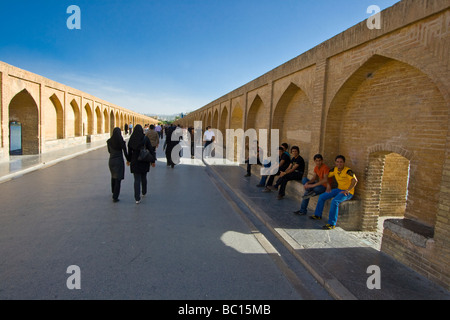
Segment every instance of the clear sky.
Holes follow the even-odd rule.
[[[5,62],[83,91],[115,104],[140,113],[155,114],[169,114],[193,111],[237,88],[368,18],[367,8],[372,5],[378,5],[382,10],[398,2],[397,0],[175,0],[0,0],[0,61]],[[73,15],[66,12],[70,4],[80,7],[81,30],[67,28],[67,20]]]

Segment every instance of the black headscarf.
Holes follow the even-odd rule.
[[[132,148],[133,149],[137,150],[141,148],[143,144],[144,137],[145,137],[142,126],[138,124],[134,127],[134,129],[129,141],[128,146]]]
[[[121,132],[121,129],[117,127],[113,129],[113,132],[111,138],[107,141],[111,148],[118,150],[121,150],[124,142]]]

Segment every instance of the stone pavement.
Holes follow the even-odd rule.
[[[327,221],[314,221],[305,216],[298,216],[292,213],[299,208],[300,204],[299,200],[288,195],[283,201],[276,201],[276,192],[264,193],[256,185],[259,181],[258,177],[244,178],[245,171],[242,167],[234,165],[209,165],[205,168],[230,192],[249,208],[252,213],[306,268],[327,290],[335,299],[400,300],[450,300],[450,293],[403,265],[342,229],[338,227],[334,230],[321,230],[322,225]],[[105,146],[105,142],[99,142],[76,148],[67,149],[42,155],[32,156],[11,157],[11,162],[0,162],[0,183],[73,157]],[[379,266],[381,289],[368,289],[367,283],[372,274],[367,271],[370,266]]]
[[[67,160],[94,150],[105,147],[106,143],[105,141],[97,141],[82,145],[49,152],[44,154],[36,155],[10,156],[8,161],[0,161],[0,183],[19,177],[24,174],[53,165],[61,161]]]
[[[263,193],[261,188],[256,187],[259,181],[259,176],[244,177],[245,171],[242,167],[236,166],[212,165],[208,167],[221,179],[222,183],[250,208],[253,214],[269,229],[328,291],[335,299],[388,300],[450,300],[450,293],[442,287],[436,285],[424,277],[354,236],[352,232],[348,232],[338,227],[334,230],[323,230],[322,226],[328,221],[316,221],[308,218],[314,213],[308,211],[308,216],[298,216],[292,212],[300,208],[300,200],[288,195],[281,201],[276,199],[277,192]],[[367,269],[372,266],[379,266],[381,289],[368,289],[367,282],[374,273]]]

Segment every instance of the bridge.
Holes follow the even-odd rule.
[[[347,166],[353,169],[359,180],[354,199],[359,203],[353,212],[351,227],[361,230],[376,230],[379,216],[396,216],[402,221],[385,229],[382,250],[447,287],[450,279],[449,261],[450,229],[449,217],[450,205],[450,132],[449,127],[450,93],[449,80],[450,34],[448,1],[404,0],[381,12],[381,29],[370,29],[364,21],[233,91],[215,100],[178,121],[182,126],[193,126],[196,120],[223,133],[228,129],[279,130],[280,141],[299,146],[303,157],[308,164],[309,175],[313,170],[313,155],[320,153],[330,167],[334,167],[334,157],[342,153],[347,159]],[[419,243],[413,240],[420,237]]]
[[[450,288],[449,250],[450,244],[450,115],[449,59],[450,11],[448,0],[405,0],[381,12],[381,29],[369,29],[364,21],[254,80],[215,100],[178,121],[183,127],[194,126],[195,121],[201,121],[204,128],[209,125],[221,132],[232,129],[278,130],[281,142],[300,146],[301,154],[308,164],[308,173],[313,172],[312,159],[315,153],[322,153],[326,163],[332,167],[335,155],[343,154],[359,180],[353,206],[348,211],[352,221],[348,230],[376,231],[380,217],[393,216],[397,219],[386,220],[381,251],[445,288]],[[125,123],[155,123],[152,119],[21,69],[0,62],[1,132],[0,160],[11,161],[10,154],[18,147],[11,143],[16,127],[20,127],[21,154],[45,156],[51,152],[105,141],[115,126],[123,127]],[[295,185],[290,197],[295,198],[297,189]]]
[[[134,199],[133,178],[127,168],[118,203],[112,202],[108,164],[109,155],[104,143],[94,142],[85,146],[49,152],[44,155],[19,156],[14,164],[0,163],[0,199],[3,207],[0,216],[0,299],[121,299],[191,300],[265,300],[271,306],[270,300],[391,299],[450,299],[449,292],[384,254],[374,245],[340,228],[330,231],[322,230],[321,223],[292,213],[300,204],[300,198],[288,197],[284,202],[276,201],[273,194],[262,194],[254,185],[259,180],[256,176],[249,179],[243,177],[245,170],[236,164],[214,165],[207,160],[185,158],[173,169],[167,166],[161,144],[157,151],[158,162],[148,175],[148,193],[138,205]],[[367,285],[370,275],[367,271],[373,264],[381,269],[381,289],[374,289]],[[189,146],[184,146],[183,153],[189,153]]]
[[[0,161],[9,159],[10,154],[20,154],[27,155],[40,154],[55,150],[82,145],[96,141],[107,141],[114,127],[120,127],[123,131],[125,124],[155,124],[159,121],[113,104],[84,92],[10,65],[0,61],[1,107],[2,105]]]

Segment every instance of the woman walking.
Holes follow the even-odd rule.
[[[125,166],[123,156],[124,155],[128,162],[129,158],[125,141],[124,141],[121,133],[121,129],[116,127],[113,131],[111,138],[107,142],[108,151],[110,154],[109,163],[109,167],[111,174],[111,186],[113,202],[119,202],[119,197],[121,185],[121,181],[124,179],[125,171]]]
[[[142,186],[142,195],[145,196],[147,192],[147,174],[150,170],[150,165],[155,168],[155,163],[140,161],[138,159],[140,152],[143,147],[147,148],[153,155],[156,160],[156,155],[153,149],[149,139],[144,135],[143,129],[141,125],[136,125],[133,131],[128,144],[129,161],[126,165],[130,165],[130,169],[134,176],[134,189],[136,204],[139,204],[141,200],[141,184]]]

